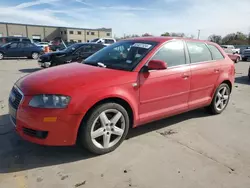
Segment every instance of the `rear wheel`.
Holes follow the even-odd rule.
[[[4,57],[4,55],[1,51],[0,53],[0,59],[1,61]]]
[[[110,152],[114,150],[122,143],[126,136],[128,132],[129,126],[129,117],[127,111],[120,105],[116,103],[106,103],[101,105],[100,105],[93,109],[90,115],[82,123],[81,128],[79,134],[82,145],[91,152],[97,154],[104,154]]]
[[[39,55],[37,52],[33,52],[31,55],[32,59],[38,59]]]
[[[223,83],[218,87],[216,91],[213,99],[211,104],[207,108],[208,111],[212,114],[219,114],[223,112],[227,106],[229,101],[231,92],[229,87],[228,84]]]

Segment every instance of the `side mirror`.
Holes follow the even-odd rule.
[[[163,70],[167,69],[167,63],[163,62],[165,61],[157,60],[150,60],[148,64],[148,70]]]

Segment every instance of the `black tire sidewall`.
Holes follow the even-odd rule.
[[[93,109],[89,116],[89,117],[86,118],[86,121],[83,121],[81,126],[80,139],[82,145],[91,152],[97,154],[103,154],[108,153],[114,150],[123,142],[127,135],[129,128],[130,123],[128,114],[124,107],[116,103],[106,103],[101,105],[100,105]],[[123,114],[125,121],[125,128],[123,136],[121,138],[117,144],[110,148],[106,149],[101,149],[95,146],[93,143],[90,135],[92,126],[95,119],[104,111],[109,109],[115,109],[119,111]]]
[[[229,85],[224,83],[222,84],[217,88],[215,93],[211,104],[210,107],[213,114],[221,114],[226,108],[230,100],[231,91],[230,91],[230,87],[228,86]],[[227,87],[227,88],[230,92],[229,93],[229,97],[226,105],[223,110],[217,110],[216,105],[216,97],[219,91],[222,87]]]

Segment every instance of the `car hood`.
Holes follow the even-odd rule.
[[[22,91],[26,95],[49,94],[69,94],[75,89],[80,87],[84,87],[86,91],[104,88],[132,82],[136,81],[137,76],[136,72],[123,71],[119,70],[110,69],[88,65],[77,63],[68,64],[46,69],[30,74],[18,80],[16,84]]]

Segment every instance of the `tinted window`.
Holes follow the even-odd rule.
[[[176,66],[180,65],[185,64],[186,60],[185,59],[184,45],[182,41],[171,41],[166,44],[154,55],[152,59],[155,60],[161,60],[167,63],[168,67]]]
[[[20,48],[24,48],[33,47],[33,44],[29,43],[19,43],[18,46]]]
[[[113,44],[114,42],[114,40],[110,39],[105,39],[104,42],[105,40],[105,44]]]
[[[17,48],[17,43],[12,43],[11,45],[10,43],[10,48]]]
[[[209,48],[212,53],[213,59],[215,60],[219,60],[224,59],[224,57],[221,53],[216,46],[212,45],[208,45]]]
[[[207,61],[211,61],[212,59],[211,53],[210,52],[205,43],[197,42],[187,42],[188,50],[190,55],[191,63],[203,62]]]
[[[22,39],[23,42],[30,42],[30,39]]]

